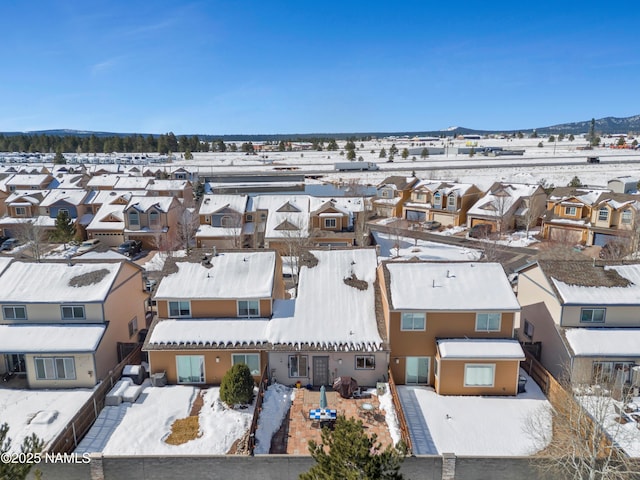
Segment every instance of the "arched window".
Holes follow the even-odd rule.
[[[129,217],[129,225],[132,226],[139,226],[140,224],[140,220],[138,211],[134,210],[131,210],[128,215]]]
[[[160,221],[159,217],[159,213],[156,211],[151,211],[149,214],[149,220],[150,226],[155,226],[159,225]]]

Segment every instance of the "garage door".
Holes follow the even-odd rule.
[[[616,241],[618,238],[614,235],[609,235],[601,233],[595,233],[593,239],[593,245],[602,246],[603,246],[610,241]]]
[[[434,221],[440,222],[443,226],[452,225],[454,224],[454,217],[450,215],[444,214],[438,214],[434,213],[433,218]]]
[[[473,218],[471,221],[471,227],[482,224],[489,224],[493,226],[494,227],[493,230],[495,230],[495,222],[487,221],[489,220]]]
[[[410,221],[415,221],[422,222],[426,220],[426,214],[425,212],[410,210],[406,210],[406,219]]]
[[[549,238],[554,241],[557,241],[567,243],[579,243],[582,239],[582,231],[578,230],[559,228],[550,228],[549,234]]]

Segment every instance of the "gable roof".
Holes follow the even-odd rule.
[[[82,204],[87,196],[88,192],[79,189],[71,190],[67,190],[53,189],[55,190],[50,190],[40,204],[43,207],[48,207],[60,202],[64,202],[68,204],[77,206]]]
[[[125,208],[125,211],[133,208],[141,212],[146,212],[153,208],[162,212],[168,212],[173,204],[176,200],[174,196],[168,197],[146,196],[141,196],[135,195],[130,198],[129,202]]]
[[[468,215],[500,216],[506,214],[519,203],[521,199],[530,197],[538,190],[542,191],[542,188],[536,184],[516,184],[495,182],[486,193],[484,197],[480,198],[468,211]]]
[[[247,207],[248,195],[225,195],[211,194],[209,195],[204,195],[199,210],[199,215],[210,215],[218,212],[227,207],[236,212],[243,215]]]
[[[377,187],[378,189],[382,187],[391,187],[395,190],[406,190],[412,187],[419,180],[415,177],[389,176],[379,183]]]

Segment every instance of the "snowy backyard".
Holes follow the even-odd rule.
[[[539,424],[546,425],[550,432],[551,427],[550,404],[536,383],[528,376],[526,386],[526,392],[513,397],[487,396],[439,396],[429,387],[398,386],[399,394],[411,433],[414,454],[431,454],[453,453],[462,456],[522,456],[534,454],[539,448],[537,441],[538,436],[533,434],[528,426],[533,416],[538,418]]]
[[[0,389],[0,424],[7,422],[9,426],[9,436],[12,440],[12,451],[19,451],[22,440],[34,433],[47,444],[57,437],[81,407],[92,395],[92,389],[51,390],[8,389]]]

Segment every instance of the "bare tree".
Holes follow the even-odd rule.
[[[188,255],[190,253],[191,249],[195,244],[196,234],[200,226],[198,213],[193,208],[189,208],[183,205],[180,208],[178,215],[176,236],[178,240],[185,249]]]
[[[19,223],[16,229],[16,236],[20,241],[22,243],[26,244],[32,256],[36,262],[40,262],[46,242],[49,236],[45,228],[37,222],[37,218],[32,219],[25,219]]]
[[[297,297],[297,290],[300,270],[302,266],[302,258],[306,251],[311,247],[312,243],[307,232],[300,229],[288,229],[282,231],[282,240],[284,244],[284,254],[289,257],[289,261],[291,269],[292,278],[296,295]]]
[[[625,413],[625,407],[630,397],[616,377],[609,378],[600,371],[594,370],[593,386],[573,387],[567,382],[553,394],[553,407],[551,411],[552,426],[551,434],[544,424],[547,420],[547,415],[536,414],[528,419],[528,434],[532,436],[539,449],[534,463],[541,471],[544,478],[621,480],[635,478],[640,472],[640,464],[629,457],[623,450],[624,446],[629,444],[637,429],[626,429],[623,424],[635,421]]]

